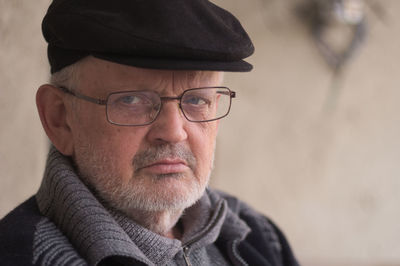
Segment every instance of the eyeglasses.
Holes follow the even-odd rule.
[[[90,97],[68,89],[64,87],[58,87],[64,92],[72,95],[83,100],[97,104],[106,106],[106,116],[108,121],[112,124],[123,126],[139,126],[148,125],[155,121],[161,110],[163,101],[167,101],[178,100],[180,109],[187,120],[193,122],[207,122],[217,120],[227,116],[230,110],[232,98],[236,98],[236,93],[225,87],[214,87],[194,88],[186,90],[178,97],[162,97],[157,93],[153,91],[128,91],[114,92],[109,94],[106,99],[98,99]]]

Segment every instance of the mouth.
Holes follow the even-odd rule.
[[[181,173],[186,171],[190,168],[189,167],[185,161],[180,159],[162,159],[145,166],[139,169],[140,170],[147,172],[151,174],[162,175]]]

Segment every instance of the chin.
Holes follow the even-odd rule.
[[[184,180],[180,180],[169,175],[149,184],[146,182],[133,182],[123,185],[121,183],[110,186],[97,187],[96,189],[100,197],[110,206],[124,213],[128,213],[136,210],[141,211],[159,212],[162,211],[172,211],[183,210],[191,206],[201,198],[206,188],[207,184],[201,184],[192,180],[188,182]]]

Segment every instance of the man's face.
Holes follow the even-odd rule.
[[[191,206],[202,194],[208,182],[213,162],[215,142],[218,122],[193,123],[186,120],[178,106],[178,101],[164,101],[159,117],[150,125],[137,127],[112,125],[107,121],[105,107],[77,99],[71,98],[75,102],[67,113],[73,137],[73,155],[82,179],[110,206],[127,213],[134,209],[153,211],[181,209]],[[117,91],[142,90],[152,90],[163,96],[178,96],[185,90],[191,88],[221,85],[222,73],[215,72],[151,70],[126,66],[93,58],[87,58],[79,65],[76,90],[88,96],[105,99],[109,93]]]

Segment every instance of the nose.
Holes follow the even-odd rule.
[[[176,101],[165,101],[163,105],[157,118],[150,126],[148,134],[148,138],[150,142],[167,143],[178,143],[184,141],[187,137],[187,133],[185,127],[185,125],[187,122],[186,118],[184,117]]]

